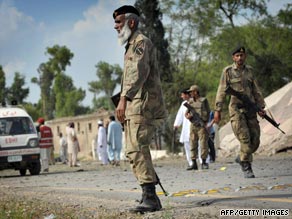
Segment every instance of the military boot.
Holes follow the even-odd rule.
[[[129,209],[130,212],[135,213],[139,213],[152,212],[160,210],[162,208],[160,200],[157,195],[155,189],[155,185],[152,183],[148,183],[150,184],[146,184],[142,185],[142,189],[143,191],[142,196],[142,200],[141,200],[139,205],[134,208]]]
[[[241,168],[244,174],[244,177],[247,178],[255,178],[255,176],[252,169],[251,164],[250,162],[246,161],[242,161],[241,163],[240,161]]]
[[[240,164],[241,160],[240,162],[240,156],[238,155],[235,159],[234,161],[239,164]]]
[[[202,163],[201,168],[204,169],[209,169],[209,166],[207,162],[206,164],[206,159],[202,159]]]
[[[145,185],[144,188],[142,185],[142,197],[139,201],[138,199],[139,204],[142,204],[143,202],[144,197],[146,193]],[[156,194],[156,197],[160,210],[162,207],[160,200]]]
[[[198,170],[198,168],[196,160],[192,160],[192,165],[187,168],[187,170]]]

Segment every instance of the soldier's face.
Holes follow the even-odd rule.
[[[241,52],[237,52],[239,53],[236,53],[232,56],[233,60],[236,64],[238,66],[240,66],[244,64],[246,58],[246,54]]]
[[[191,95],[195,100],[198,96],[198,92],[196,90],[192,90],[194,91],[191,91]]]
[[[118,34],[118,40],[120,45],[122,45],[126,43],[129,38],[131,34],[131,30],[128,23],[128,20],[126,19],[124,14],[120,15],[118,15],[115,19],[115,27],[113,27],[117,30]]]
[[[125,14],[121,14],[121,15],[116,16],[115,20],[115,24],[114,28],[116,29],[119,34],[120,32],[124,26],[126,21],[125,16]]]

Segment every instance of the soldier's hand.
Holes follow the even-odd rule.
[[[214,116],[214,123],[218,124],[220,122],[221,118],[221,113],[219,111],[215,111]]]
[[[191,119],[192,117],[193,116],[189,113],[186,113],[185,116],[187,119]]]
[[[266,114],[266,112],[263,108],[262,110],[258,112],[259,116],[261,116],[263,118]]]
[[[210,134],[210,132],[212,125],[211,123],[206,123],[205,127],[206,127],[207,130]]]
[[[124,122],[125,118],[126,102],[126,100],[127,102],[126,97],[122,96],[124,97],[121,97],[121,98],[118,105],[116,109],[116,115],[118,120],[122,123]]]

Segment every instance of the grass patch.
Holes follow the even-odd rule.
[[[73,208],[68,207],[64,207],[49,203],[41,202],[38,200],[23,200],[23,198],[19,198],[6,196],[3,197],[1,194],[0,209],[0,219],[36,219],[48,217],[49,215],[53,215],[53,218],[62,218],[67,219],[79,218],[75,217],[76,213]],[[89,216],[85,218],[90,218]]]
[[[87,208],[78,204],[75,205],[63,203],[61,204],[53,203],[38,199],[34,199],[31,197],[27,198],[23,197],[18,197],[15,193],[14,195],[0,192],[0,219],[42,219],[46,218],[55,219],[119,219],[123,218],[132,219],[136,219],[143,218],[139,215],[135,215],[124,212],[115,212],[108,209],[102,207],[92,208]]]

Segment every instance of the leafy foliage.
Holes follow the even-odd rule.
[[[78,115],[78,113],[81,109],[81,102],[85,97],[85,91],[81,89],[76,89],[70,76],[66,75],[63,73],[59,73],[55,78],[54,83],[53,92],[56,98],[56,102],[55,106],[56,112],[55,117],[58,118],[67,116],[71,116]]]
[[[23,88],[23,87],[25,84],[25,77],[23,76],[18,72],[16,72],[14,76],[14,80],[11,86],[7,90],[7,100],[10,102],[14,100],[16,100],[18,104],[22,104],[24,103],[24,99],[28,96],[29,92],[29,88]]]
[[[97,81],[93,81],[88,83],[89,87],[89,91],[94,93],[95,96],[93,101],[95,110],[96,109],[102,107],[106,109],[111,109],[111,111],[114,107],[112,103],[110,98],[113,94],[114,91],[116,87],[120,82],[121,81],[122,69],[118,66],[120,65],[111,65],[105,62],[101,61],[95,66],[97,69],[96,74],[99,80]],[[104,96],[100,95],[104,92]],[[100,96],[98,99],[95,97]]]
[[[76,89],[71,78],[65,74],[66,67],[71,64],[71,60],[74,56],[69,49],[65,46],[60,47],[59,45],[55,45],[55,46],[47,48],[46,54],[49,55],[49,61],[45,63],[40,64],[38,70],[39,74],[39,78],[33,78],[31,82],[38,84],[41,89],[41,93],[42,113],[46,119],[51,119],[55,117],[70,116],[78,115],[78,111],[83,113],[89,110],[81,106],[81,102],[85,97],[85,91],[81,89]]]
[[[158,65],[160,69],[160,73],[163,81],[168,82],[172,82],[172,75],[170,63],[170,55],[168,51],[168,41],[164,37],[165,33],[164,28],[162,22],[162,14],[160,10],[159,5],[157,0],[136,0],[135,6],[141,13],[141,19],[140,28],[145,35],[150,39],[157,49],[157,53]]]
[[[32,117],[33,121],[37,121],[38,118],[42,116],[41,109],[41,105],[40,100],[38,104],[36,104],[28,103],[24,104],[24,107],[25,109],[31,117]]]
[[[292,4],[287,4],[286,8],[281,9],[276,16],[269,15],[267,11],[267,0],[181,0],[176,1],[170,0],[137,0],[135,5],[141,13],[141,30],[152,40],[158,51],[158,57],[167,109],[169,114],[167,125],[164,129],[165,141],[170,144],[171,138],[172,122],[180,104],[179,91],[183,88],[187,88],[194,84],[200,85],[202,95],[208,98],[211,108],[213,107],[219,81],[223,68],[228,65],[232,64],[231,50],[239,44],[244,45],[247,49],[247,64],[254,68],[255,76],[260,83],[264,96],[268,95],[292,80]],[[38,70],[39,76],[32,79],[33,82],[40,86],[41,92],[40,102],[35,106],[27,103],[28,110],[36,117],[41,115],[48,119],[64,116],[75,115],[89,112],[89,108],[83,107],[81,103],[85,96],[85,90],[75,88],[72,78],[66,75],[66,68],[71,62],[74,55],[67,47],[56,45],[47,49],[46,53],[49,57],[48,61],[40,64]],[[97,80],[88,83],[90,92],[94,94],[93,104],[95,109],[102,107],[109,110],[113,109],[110,97],[119,86],[121,80],[122,70],[120,66],[100,61],[96,66]],[[0,64],[0,97],[3,101],[6,96],[10,98],[19,94],[19,99],[23,101],[28,90],[24,89],[24,79],[19,72],[8,96],[5,81],[5,74]],[[227,107],[225,103],[223,123],[228,120]]]
[[[231,50],[240,44],[246,46],[248,55],[247,64],[253,66],[257,79],[261,81],[260,85],[265,96],[291,81],[291,62],[287,61],[290,59],[292,50],[291,45],[292,41],[291,30],[291,5],[288,5],[285,10],[281,10],[278,16],[273,17],[267,13],[266,0],[257,1],[197,0],[199,1],[187,0],[174,1],[168,0],[162,0],[162,11],[169,17],[171,22],[167,25],[168,37],[172,62],[176,69],[174,73],[174,86],[181,89],[194,84],[199,85],[203,95],[207,96],[212,109],[214,106],[214,102],[221,73],[225,66],[232,64],[231,54]],[[168,104],[170,112],[176,112],[174,108],[178,109],[180,102],[172,102]],[[224,122],[226,122],[228,113],[224,113]]]

